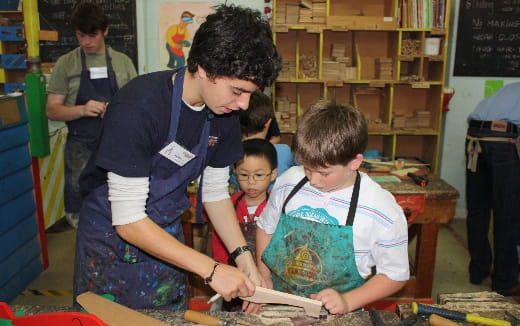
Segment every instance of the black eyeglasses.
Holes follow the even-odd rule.
[[[250,181],[248,180],[252,177],[254,181],[264,181],[266,178],[267,177],[272,174],[272,171],[266,174],[259,173],[251,174],[240,173],[236,173],[236,176],[239,181]]]

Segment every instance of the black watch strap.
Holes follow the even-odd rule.
[[[242,254],[247,251],[251,251],[250,247],[247,245],[238,247],[230,254],[229,259],[229,260],[234,262],[236,258]]]

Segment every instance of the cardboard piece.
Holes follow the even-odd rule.
[[[168,326],[168,324],[143,314],[127,307],[104,298],[91,292],[85,292],[77,297],[77,302],[90,313],[95,315],[101,319],[104,322],[111,326],[141,326],[145,325],[150,326]]]
[[[322,304],[320,301],[278,291],[257,286],[255,292],[253,296],[247,297],[240,297],[244,300],[257,303],[264,303],[285,304],[294,306],[303,307],[307,315],[314,317],[319,317],[321,309]]]
[[[39,33],[39,40],[50,41],[58,41],[58,33],[57,31],[47,30],[40,30]]]

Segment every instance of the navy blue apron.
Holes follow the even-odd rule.
[[[79,177],[86,165],[94,149],[95,142],[100,133],[102,121],[101,117],[84,117],[82,118],[66,122],[68,129],[67,141],[65,145],[64,157],[65,169],[65,184],[64,189],[65,211],[69,213],[79,213],[82,201],[79,186]],[[80,78],[80,83],[75,105],[84,105],[90,100],[108,102],[118,89],[115,73],[112,66],[111,59],[108,53],[108,49],[105,50],[106,62],[108,73],[108,78],[96,79],[91,79],[89,70],[86,65],[86,60],[84,51],[80,49],[81,57],[81,64],[82,68]]]
[[[78,231],[74,286],[74,296],[86,291],[90,291],[100,294],[110,293],[114,296],[116,302],[135,309],[161,309],[182,310],[187,308],[186,277],[184,270],[155,258],[126,242],[117,235],[112,224],[110,205],[108,198],[108,186],[104,184],[93,191],[86,197],[82,210]],[[186,195],[187,184],[202,174],[205,163],[210,127],[209,119],[205,122],[198,144],[189,150],[196,156],[182,167],[180,167],[158,153],[153,156],[150,180],[150,191],[146,206],[147,216],[178,240],[184,242],[180,215],[192,205]],[[163,146],[175,141],[179,123],[182,98],[183,81],[185,69],[181,68],[176,73],[172,95],[172,110],[168,137]]]
[[[347,292],[363,285],[364,280],[358,272],[354,254],[353,235],[353,224],[359,196],[361,176],[357,173],[347,218],[345,225],[330,225],[304,219],[285,212],[285,208],[290,199],[301,189],[308,180],[305,176],[293,189],[284,202],[280,219],[272,238],[262,254],[262,259],[271,271],[274,289],[280,291],[308,297],[330,287],[340,293]]]
[[[108,46],[105,51],[107,69],[108,73],[108,78],[90,79],[90,71],[86,65],[86,59],[84,51],[80,49],[81,57],[81,62],[82,68],[80,78],[80,83],[75,105],[85,105],[89,100],[93,100],[103,102],[109,102],[113,95],[117,92],[118,88],[116,77],[112,64],[112,60],[108,52]],[[93,146],[100,133],[102,122],[101,117],[84,117],[82,118],[66,122],[68,129],[68,138],[78,140]]]

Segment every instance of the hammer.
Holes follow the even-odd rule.
[[[475,323],[479,323],[484,325],[499,326],[511,326],[510,322],[503,320],[494,319],[483,317],[477,315],[464,313],[456,311],[425,305],[414,302],[411,304],[412,310],[415,314],[424,315],[429,315],[433,314],[453,320],[461,321],[465,321]]]

